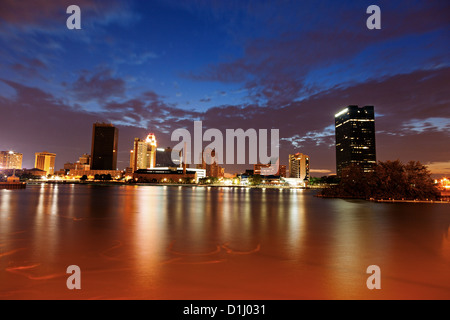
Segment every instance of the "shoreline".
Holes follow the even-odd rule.
[[[30,185],[51,184],[72,184],[83,185],[106,186],[112,186],[116,185],[123,186],[146,186],[187,187],[211,188],[209,187],[218,188],[228,188],[251,189],[270,189],[289,190],[316,190],[323,189],[323,186],[317,187],[301,187],[279,186],[253,186],[231,185],[215,185],[168,183],[132,183],[112,181],[90,181],[86,182],[76,181],[30,181],[25,183]],[[415,200],[393,199],[361,199],[350,197],[337,197],[325,196],[318,194],[313,195],[318,198],[327,199],[358,200],[380,203],[394,203],[439,204],[450,204],[450,200]]]
[[[350,197],[335,197],[319,195],[314,195],[317,197],[325,199],[333,199],[354,200],[360,200],[373,202],[380,203],[414,203],[419,204],[417,203],[436,204],[450,204],[450,200],[417,200],[395,199],[373,199],[375,198],[367,199],[362,199]]]
[[[138,182],[132,183],[116,181],[89,181],[85,182],[77,181],[29,181],[25,183],[28,185],[53,184],[61,184],[94,185],[118,185],[141,186],[157,186],[196,187],[217,187],[228,188],[244,188],[267,189],[300,189],[304,190],[308,189],[323,189],[323,187],[301,187],[279,186],[268,185],[264,186],[259,185],[259,186],[232,185],[206,184],[194,184],[172,183],[152,183]]]
[[[393,200],[377,199],[369,199],[368,201],[376,202],[381,203],[434,203],[443,203],[450,204],[450,201],[448,200],[399,200],[391,199]]]

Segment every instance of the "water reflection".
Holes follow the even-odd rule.
[[[47,185],[43,184],[20,190],[0,190],[0,296],[7,298],[70,298],[70,293],[64,290],[65,267],[74,263],[82,267],[85,284],[82,294],[83,298],[224,299],[257,299],[398,298],[450,298],[450,249],[449,234],[450,218],[447,205],[383,204],[360,201],[314,198],[311,191],[239,188],[131,186],[112,187],[107,186]],[[375,294],[365,288],[366,268],[372,264],[380,265],[383,276],[383,291]]]

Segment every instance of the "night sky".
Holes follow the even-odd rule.
[[[119,129],[119,170],[127,167],[134,136],[144,138],[148,132],[155,133],[160,147],[176,145],[170,141],[171,132],[178,128],[193,129],[193,120],[203,120],[203,128],[234,129],[281,129],[281,164],[287,164],[288,153],[301,152],[311,156],[312,177],[335,173],[334,114],[350,104],[375,105],[377,160],[416,160],[428,165],[434,174],[450,174],[450,1],[317,1],[193,1],[168,0],[162,1],[24,1],[1,0],[0,7],[0,149],[24,153],[23,167],[34,167],[34,153],[43,151],[56,152],[56,168],[60,170],[66,162],[75,162],[82,153],[90,153],[92,124],[97,121],[113,122]],[[381,7],[381,30],[368,30],[366,9],[371,3]],[[68,30],[66,7],[76,3],[81,9],[81,30]],[[226,172],[233,173],[252,166],[225,166]]]

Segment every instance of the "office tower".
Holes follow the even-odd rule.
[[[140,169],[148,169],[155,168],[156,164],[156,157],[157,143],[156,138],[154,134],[150,133],[144,141],[136,137],[134,140],[133,150],[130,151],[130,166],[133,172]]]
[[[133,148],[134,149],[130,151],[130,168],[131,166],[133,172],[140,169],[147,169],[147,146],[144,140],[138,139],[140,138],[135,138],[134,141]]]
[[[47,152],[38,152],[40,153],[35,153],[35,168],[45,171],[47,175],[53,175],[55,170],[55,160],[56,154]]]
[[[22,169],[22,166],[23,154],[14,152],[15,151],[0,151],[0,169]]]
[[[91,170],[116,170],[117,168],[118,137],[118,129],[111,124],[99,123],[95,123],[93,126],[92,138],[91,153]]]
[[[147,164],[149,169],[150,168],[155,168],[156,162],[156,155],[157,143],[155,135],[152,133],[150,133],[146,138],[147,149],[148,159]]]
[[[341,176],[342,170],[352,164],[360,166],[364,172],[370,172],[376,162],[375,133],[374,106],[365,106],[361,108],[355,105],[351,105],[346,108],[335,115],[335,128],[336,150],[336,165],[337,175]]]
[[[305,180],[309,180],[310,176],[310,157],[301,153],[297,153],[295,154],[290,154],[289,157],[289,177],[292,178],[297,178]]]
[[[179,155],[175,158],[177,159],[172,159],[172,155],[173,149],[169,147],[167,148],[157,148],[156,151],[156,167],[181,167],[182,163],[181,161],[182,155],[181,157],[181,152],[177,150],[174,154]]]

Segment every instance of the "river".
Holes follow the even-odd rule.
[[[0,299],[267,299],[450,299],[450,204],[375,203],[357,200],[325,199],[314,197],[315,190],[288,190],[215,187],[60,185],[30,185],[24,190],[0,190]],[[68,290],[66,268],[76,264],[81,270],[81,290]],[[369,275],[366,268],[371,265],[379,266],[381,289],[369,290],[366,284]]]

